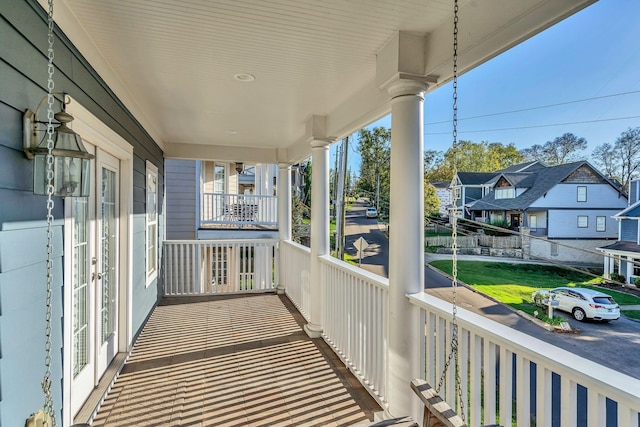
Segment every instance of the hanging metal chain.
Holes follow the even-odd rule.
[[[52,227],[54,219],[53,214],[54,203],[53,198],[54,189],[53,184],[54,175],[53,170],[54,159],[52,152],[54,145],[53,135],[54,131],[53,121],[54,117],[53,106],[55,99],[53,94],[54,86],[53,76],[54,72],[54,52],[53,47],[54,41],[53,0],[48,0],[48,79],[47,86],[48,90],[47,103],[47,144],[48,152],[46,157],[47,197],[47,255],[46,268],[47,272],[46,285],[46,312],[45,319],[46,323],[45,332],[46,337],[45,348],[45,373],[41,384],[44,395],[44,412],[49,415],[52,427],[56,427],[55,412],[53,398],[51,391],[52,337],[52,299],[53,265],[52,261],[53,243],[53,231]]]
[[[458,282],[457,259],[458,246],[457,245],[457,206],[456,202],[461,195],[458,190],[455,181],[452,181],[452,188],[454,195],[453,199],[452,222],[452,297],[451,347],[440,379],[435,392],[439,392],[444,383],[447,371],[453,361],[455,373],[455,390],[459,408],[458,415],[465,421],[465,413],[460,371],[458,351],[459,343],[457,316],[457,292]],[[453,117],[452,121],[453,125],[453,141],[452,146],[454,150],[454,176],[457,175],[457,138],[458,104],[458,15],[459,10],[458,0],[454,0],[453,35]]]

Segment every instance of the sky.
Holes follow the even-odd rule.
[[[458,138],[462,140],[510,143],[521,149],[544,143],[568,132],[587,139],[588,147],[582,158],[591,161],[591,152],[597,146],[606,142],[613,143],[627,128],[640,126],[640,0],[601,0],[458,78]],[[452,145],[452,86],[450,83],[428,93],[425,98],[424,114],[425,130],[425,148],[444,152]],[[349,168],[359,174],[360,160],[355,150],[355,144],[351,144]],[[391,117],[387,116],[367,127],[383,126],[390,127]],[[337,144],[333,144],[331,152],[333,162]]]

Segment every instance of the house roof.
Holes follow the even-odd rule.
[[[622,241],[618,241],[613,244],[606,246],[598,248],[597,249],[609,251],[629,252],[636,253],[640,253],[640,246],[632,242]]]
[[[631,216],[636,217],[640,216],[640,200],[629,206],[620,212],[616,213],[618,214],[613,215],[614,218],[631,217]]]
[[[447,189],[450,187],[451,183],[450,181],[441,181],[437,182],[430,182],[431,185],[438,189]]]
[[[585,165],[600,176],[602,180],[610,184],[617,191],[621,191],[611,181],[604,176],[586,161],[580,161],[569,163],[545,168],[537,172],[532,172],[528,174],[515,174],[518,175],[529,175],[525,178],[523,177],[518,187],[527,187],[529,189],[513,199],[495,199],[495,192],[492,192],[475,203],[470,209],[474,211],[489,210],[522,210],[527,208],[533,203],[579,168]]]
[[[462,185],[483,185],[496,176],[497,172],[458,172],[457,175],[458,179]]]
[[[536,161],[527,162],[514,165],[508,167],[496,172],[510,173],[519,172],[525,172],[523,171],[531,172],[535,170],[539,170],[541,168],[548,167],[548,165],[541,161],[535,160]]]

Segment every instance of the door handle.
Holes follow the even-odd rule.
[[[100,280],[102,279],[102,273],[98,272],[100,273],[92,273],[92,281],[97,279]]]

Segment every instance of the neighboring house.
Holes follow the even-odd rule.
[[[593,252],[596,248],[617,237],[617,226],[611,216],[627,205],[627,195],[613,182],[604,176],[586,161],[582,161],[555,166],[539,168],[532,172],[500,172],[486,183],[491,192],[468,208],[477,217],[486,218],[487,222],[499,220],[508,222],[511,228],[525,230],[532,236],[529,255],[536,257],[547,258],[566,261],[576,261],[588,263],[601,262],[601,256]],[[581,248],[574,250],[566,246]]]
[[[456,212],[458,216],[470,219],[484,220],[484,217],[471,213],[470,207],[491,192],[492,185],[491,180],[501,173],[533,172],[547,166],[542,161],[532,161],[511,166],[501,170],[493,172],[458,172],[454,178],[451,186],[452,197],[455,197]]]
[[[640,276],[640,235],[639,231],[640,219],[640,181],[634,180],[630,182],[629,202],[629,206],[623,210],[612,216],[618,223],[618,241],[610,245],[604,246],[598,248],[604,253],[604,274],[606,278],[610,278],[612,273],[616,273],[624,276],[627,283],[634,284],[634,279]]]
[[[444,181],[440,182],[429,183],[436,188],[436,195],[440,202],[439,213],[443,216],[448,216],[452,207],[452,201],[450,183],[451,182]]]

